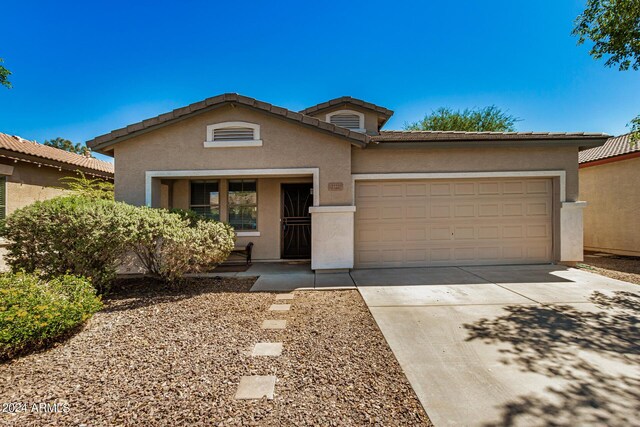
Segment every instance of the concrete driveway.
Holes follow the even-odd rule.
[[[632,425],[638,423],[640,411],[640,286],[565,267],[545,265],[541,266],[520,266],[357,270],[351,273],[355,283],[435,426],[456,425],[535,425]]]

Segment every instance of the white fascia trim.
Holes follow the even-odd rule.
[[[309,210],[310,213],[335,213],[356,212],[356,206],[317,206],[315,207],[310,207]]]
[[[218,148],[239,147],[260,147],[264,144],[262,140],[247,140],[243,141],[204,141],[204,148]]]
[[[258,231],[236,231],[236,236],[239,237],[258,237],[262,234]]]
[[[390,173],[368,174],[352,174],[352,191],[353,203],[355,206],[355,181],[360,180],[387,180],[420,179],[451,179],[496,178],[554,177],[558,177],[560,182],[560,202],[566,202],[566,171],[562,170],[554,170],[546,171],[523,171],[477,172],[445,172],[423,173]]]
[[[152,171],[145,171],[145,204],[151,207],[152,195],[152,178],[183,178],[206,177],[210,178],[227,177],[236,177],[293,176],[307,176],[311,175],[313,178],[313,198],[314,206],[319,206],[319,198],[320,194],[319,185],[319,168],[282,168],[278,169],[241,169],[219,170],[174,170]]]

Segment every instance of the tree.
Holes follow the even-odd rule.
[[[75,143],[75,145],[72,141],[59,137],[51,140],[45,140],[43,145],[45,145],[60,149],[81,155],[93,157],[89,148],[84,145],[79,143]]]
[[[444,107],[439,108],[426,115],[421,121],[405,124],[404,128],[407,130],[426,131],[470,131],[474,132],[485,131],[504,132],[511,131],[515,131],[515,124],[519,119],[504,112],[499,108],[495,106],[489,106],[482,108],[466,109],[462,111],[458,110],[454,111],[452,109]]]
[[[71,191],[74,195],[92,199],[97,199],[114,200],[114,184],[103,179],[97,178],[88,178],[82,171],[76,171],[80,176],[67,176],[59,179],[65,186],[60,188],[62,189]]]
[[[2,85],[8,88],[12,88],[12,85],[8,79],[8,76],[12,74],[9,70],[4,67],[4,66],[0,65],[0,85]],[[1,65],[4,61],[1,57],[0,59],[0,63]]]
[[[572,34],[578,36],[578,44],[582,44],[588,39],[594,43],[589,52],[592,57],[599,60],[605,55],[609,56],[604,66],[610,67],[617,65],[620,71],[640,69],[640,0],[588,0],[585,11],[577,17]],[[630,122],[632,143],[637,143],[640,139],[640,114]]]

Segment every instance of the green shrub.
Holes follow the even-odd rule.
[[[45,278],[52,278],[60,275],[71,274],[88,278],[99,292],[105,292],[116,275],[116,267],[117,261],[125,251],[132,233],[132,223],[129,218],[136,207],[115,201],[75,196],[66,196],[38,202],[15,211],[7,219],[3,235],[9,240],[6,259],[13,271],[40,272]]]
[[[171,213],[177,215],[182,219],[187,221],[192,227],[202,221],[215,221],[208,217],[199,214],[192,210],[188,210],[176,208],[173,208],[168,210]]]
[[[164,210],[148,208],[137,208],[135,217],[131,217],[134,223],[131,239],[133,250],[149,274],[162,280],[171,283],[179,282],[187,272],[196,272],[211,268],[225,260],[234,246],[235,240],[235,235],[231,227],[222,223],[210,220],[199,220],[192,226],[189,217]]]
[[[13,274],[8,273],[0,275],[0,360],[10,358],[19,353],[44,347],[49,343],[68,334],[87,320],[103,306],[90,282],[85,279],[74,276],[66,275],[48,281],[38,276],[21,273]]]

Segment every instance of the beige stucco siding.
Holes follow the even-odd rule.
[[[578,151],[576,147],[556,147],[552,148],[540,147],[523,148],[519,147],[504,148],[498,147],[458,148],[378,148],[359,149],[354,147],[352,151],[352,170],[353,174],[372,173],[465,172],[560,170],[566,171],[566,197],[568,201],[576,201],[578,196],[578,163],[577,159]]]
[[[640,157],[593,166],[581,168],[579,172],[581,185],[580,192],[580,197],[588,203],[584,211],[584,244],[586,249],[631,255],[640,255],[640,228],[638,224],[638,212],[640,212],[640,190],[638,186],[638,179],[640,175]]]
[[[227,106],[216,110],[198,115],[122,142],[115,146],[116,170],[115,187],[117,199],[137,205],[145,204],[145,171],[182,170],[275,169],[286,168],[319,168],[320,205],[348,205],[352,203],[351,174],[351,145],[344,139],[246,108]],[[262,147],[205,148],[206,125],[228,121],[244,121],[260,124]],[[328,182],[343,182],[343,191],[328,191]]]
[[[65,185],[58,180],[66,176],[76,176],[75,173],[67,171],[59,171],[53,168],[43,166],[39,167],[36,165],[23,162],[11,163],[14,168],[12,174],[7,176],[6,194],[7,200],[7,215],[20,208],[28,205],[36,201],[49,199],[63,194],[64,190],[57,188]]]

